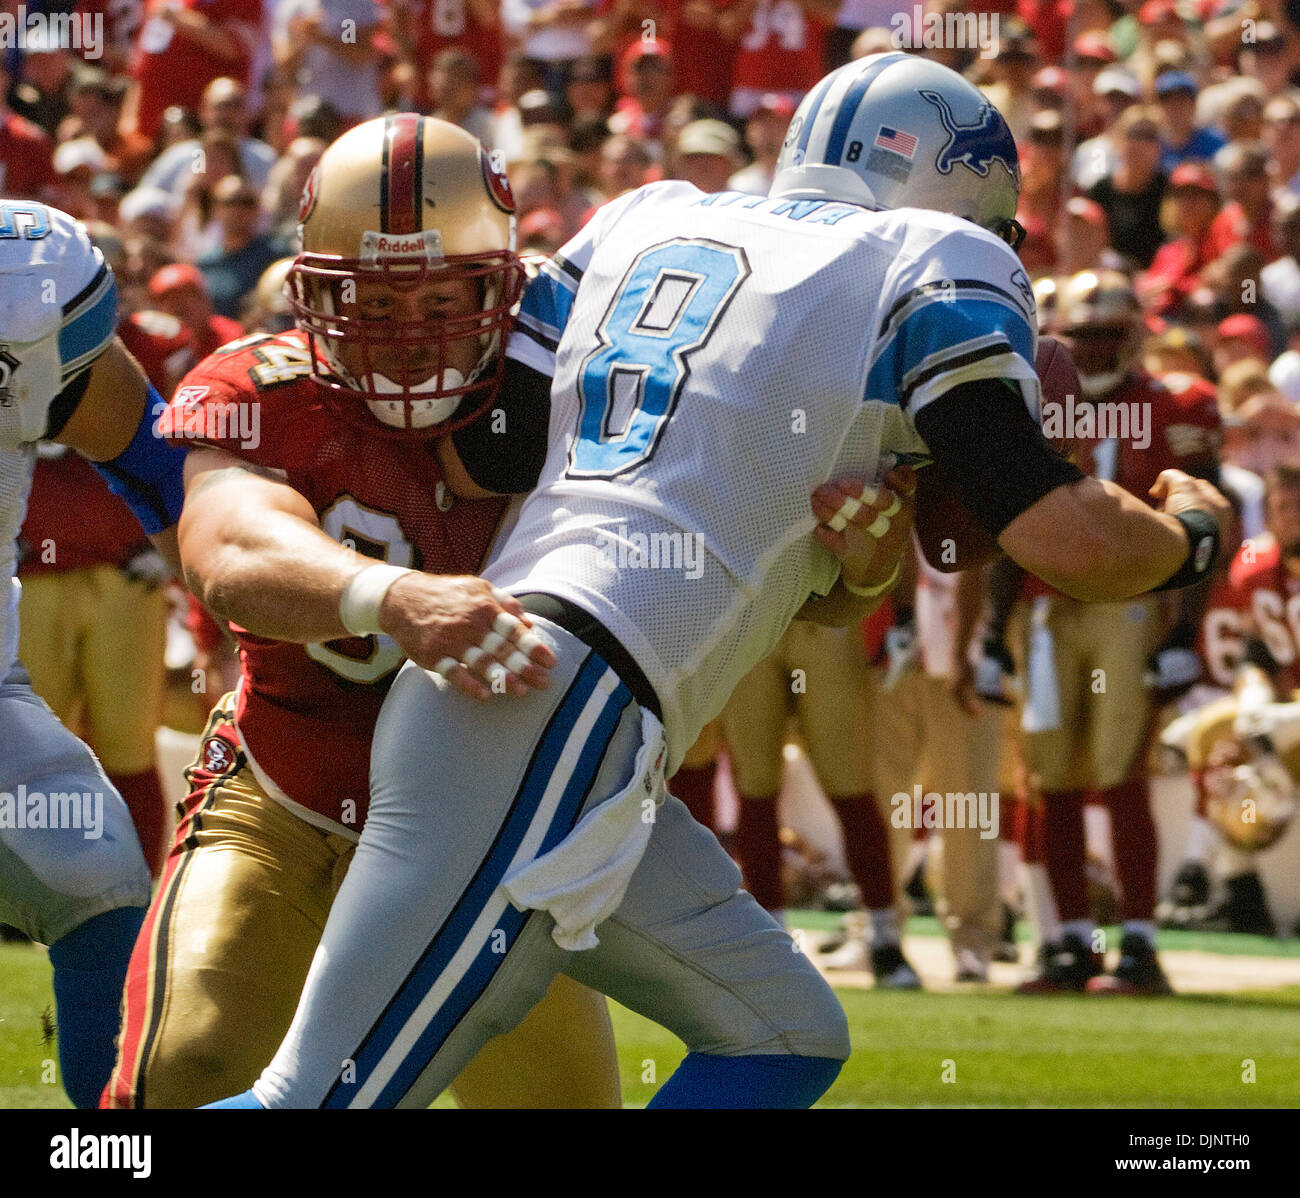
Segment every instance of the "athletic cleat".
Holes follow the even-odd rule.
[[[954,978],[957,983],[969,983],[976,984],[988,982],[988,962],[984,955],[971,948],[960,948],[955,953],[957,967]]]
[[[868,950],[864,939],[860,937],[848,937],[836,947],[823,953],[819,958],[819,964],[825,969],[838,971],[843,970],[867,971],[870,967]]]
[[[1168,894],[1157,907],[1157,922],[1164,927],[1187,928],[1204,919],[1210,893],[1210,880],[1203,865],[1196,861],[1187,861],[1182,865],[1173,881]]]
[[[921,980],[903,954],[901,949],[896,943],[871,949],[870,953],[871,969],[875,977],[876,988],[899,990],[922,990]]]
[[[1268,936],[1276,936],[1276,926],[1269,910],[1266,896],[1258,874],[1251,871],[1227,879],[1225,884],[1227,892],[1224,902],[1196,926],[1198,930],[1228,932]]]
[[[1204,867],[1199,861],[1188,861],[1183,864],[1173,882],[1170,893],[1170,898],[1176,905],[1184,907],[1202,906],[1208,902],[1210,890],[1210,882]]]
[[[924,874],[925,870],[925,862],[921,861],[916,866],[904,887],[904,893],[907,897],[912,914],[918,916],[929,916],[934,915],[934,906],[925,882]]]
[[[1160,965],[1155,947],[1142,935],[1128,934],[1122,937],[1119,962],[1113,973],[1095,977],[1086,984],[1086,993],[1100,995],[1156,996],[1173,994],[1173,990]]]
[[[1017,916],[1010,904],[1003,902],[1003,923],[999,942],[993,950],[992,960],[1002,963],[1019,963],[1020,955],[1016,935]]]
[[[1101,954],[1092,951],[1088,944],[1077,936],[1067,934],[1058,945],[1043,945],[1039,953],[1039,973],[1016,986],[1014,993],[1027,995],[1083,992],[1091,980],[1103,972],[1103,959]]]

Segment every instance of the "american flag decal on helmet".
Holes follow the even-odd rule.
[[[918,138],[914,135],[888,127],[881,126],[874,142],[874,146],[899,154],[910,161],[914,156],[918,143]]]

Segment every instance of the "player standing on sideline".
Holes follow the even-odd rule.
[[[0,540],[10,581],[8,597],[0,611],[0,917],[49,947],[58,1020],[60,1063],[65,1089],[78,1108],[93,1107],[111,1069],[123,976],[150,894],[150,874],[125,805],[89,749],[58,722],[51,709],[35,695],[17,655],[20,584],[15,576],[15,547],[32,475],[36,442],[48,439],[70,446],[94,461],[172,566],[179,571],[174,524],[182,507],[181,453],[151,435],[159,397],[114,333],[117,312],[114,276],[80,224],[63,212],[29,201],[0,201]],[[77,796],[79,811],[54,807],[55,796]]]
[[[1134,597],[1121,604],[1084,604],[1054,593],[1035,578],[1026,578],[1024,592],[1032,613],[1026,623],[1026,755],[1043,791],[1045,863],[1061,926],[1059,941],[1040,947],[1041,969],[1018,988],[1018,993],[1037,994],[1077,991],[1150,995],[1170,992],[1154,946],[1158,851],[1145,764],[1159,708],[1195,683],[1201,668],[1192,648],[1208,588],[1206,584],[1175,595]],[[1096,472],[1143,500],[1165,468],[1175,468],[1217,482],[1221,423],[1212,387],[1183,374],[1156,379],[1140,368],[1141,309],[1129,279],[1115,271],[1083,271],[1061,285],[1049,329],[1062,339],[1079,369],[1082,393],[1077,410],[1101,426],[1091,454]],[[1105,955],[1097,951],[1086,885],[1083,807],[1091,789],[1109,809],[1116,867],[1122,894],[1120,955],[1113,973],[1102,975]]]
[[[778,924],[738,887],[738,873],[717,844],[662,787],[662,778],[812,596],[844,613],[843,588],[878,597],[892,585],[901,540],[876,495],[834,482],[806,496],[822,479],[881,478],[892,461],[930,462],[917,516],[942,537],[950,526],[929,506],[943,477],[1010,556],[1081,599],[1114,599],[1199,579],[1215,555],[1229,507],[1211,486],[1172,471],[1160,480],[1161,513],[1053,453],[1039,430],[1033,294],[1013,251],[1019,168],[1007,125],[971,84],[941,66],[897,52],[864,58],[823,78],[794,116],[770,199],[657,183],[609,203],[543,270],[526,295],[510,355],[553,377],[550,446],[540,482],[486,573],[534,614],[524,643],[539,641],[554,654],[550,689],[480,704],[465,691],[486,650],[464,617],[441,632],[447,655],[433,672],[408,663],[393,685],[375,731],[370,820],[335,903],[288,1037],[254,1088],[223,1106],[418,1106],[437,1093],[488,1037],[517,1020],[562,970],[673,1029],[690,1051],[652,1106],[809,1106],[831,1085],[849,1048],[844,1016],[828,987]],[[372,565],[347,584],[339,606],[355,630],[395,628],[422,578]],[[689,536],[702,555],[693,579],[662,556]],[[889,549],[872,555],[863,512]],[[974,547],[961,544],[949,566],[974,565]]]
[[[451,596],[433,574],[479,570],[506,506],[493,492],[526,490],[535,482],[545,445],[548,392],[499,390],[501,349],[524,278],[513,248],[513,200],[476,138],[442,121],[404,114],[364,123],[330,146],[303,193],[304,250],[295,267],[298,331],[242,338],[213,354],[187,375],[159,426],[164,436],[193,447],[186,469],[185,564],[192,589],[215,613],[239,626],[241,685],[217,702],[187,776],[190,788],[163,878],[127,975],[120,1059],[103,1102],[110,1107],[194,1107],[248,1082],[285,1032],[334,895],[366,818],[371,733],[384,696],[406,654],[423,661],[426,630],[463,611],[500,611],[487,583],[460,577]],[[524,1027],[482,1055],[455,1089],[469,1105],[619,1106],[618,1074],[604,998],[563,979]],[[404,623],[385,637],[350,629],[338,617],[338,594],[363,565],[375,559],[419,570]],[[342,286],[348,247],[359,247],[369,272]]]

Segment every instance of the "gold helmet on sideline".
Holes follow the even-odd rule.
[[[1141,307],[1133,285],[1126,275],[1116,269],[1082,270],[1058,285],[1054,312],[1046,328],[1065,343],[1079,372],[1084,395],[1091,399],[1102,398],[1119,386],[1137,361],[1144,331]]]

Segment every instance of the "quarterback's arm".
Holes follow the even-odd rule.
[[[1071,597],[1091,601],[1116,601],[1154,590],[1175,575],[1189,558],[1189,535],[1172,513],[1197,508],[1214,518],[1223,537],[1231,514],[1226,500],[1207,483],[1173,471],[1163,473],[1156,498],[1163,501],[1164,511],[1157,511],[1112,482],[1086,477],[1048,445],[1017,389],[1000,380],[986,379],[960,384],[929,402],[915,417],[916,428],[964,504],[1012,559]]]
[[[151,397],[158,400],[142,370],[118,338],[114,339],[86,373],[72,384],[66,394],[75,398],[63,427],[55,428],[62,419],[57,399],[50,409],[52,439],[70,446],[93,463],[116,493],[124,498],[173,572],[181,575],[176,523],[180,508],[180,487],[183,452],[168,447],[154,436]]]
[[[344,625],[340,607],[346,589],[374,561],[331,539],[320,527],[310,502],[286,482],[224,450],[206,447],[193,449],[185,463],[186,501],[178,529],[187,585],[209,610],[257,635],[295,643],[329,641],[360,634]],[[409,572],[393,580],[380,600],[374,630],[389,634],[410,659],[430,670],[449,657],[457,660],[484,641],[503,610],[528,623],[521,605],[479,578]],[[484,682],[493,663],[506,661],[516,646],[514,639],[478,660],[473,670],[459,665],[447,675],[453,684],[472,697],[487,698],[491,692]],[[508,690],[515,695],[548,685],[546,671],[555,661],[549,650],[540,645],[531,652],[531,661],[507,677]]]

